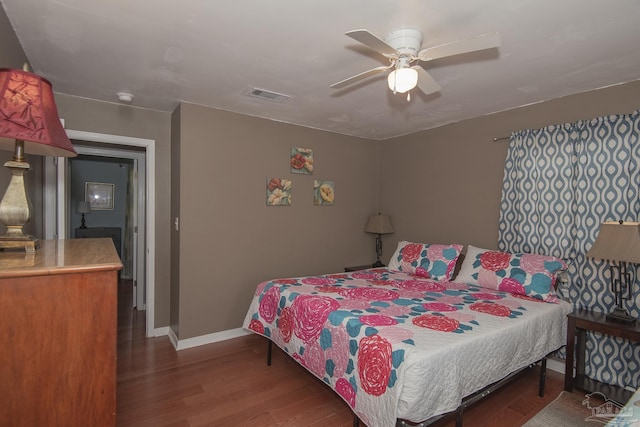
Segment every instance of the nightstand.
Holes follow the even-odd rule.
[[[373,264],[367,264],[365,265],[355,266],[345,267],[345,272],[351,272],[368,269],[373,268],[372,265]]]
[[[629,400],[633,393],[620,387],[599,382],[585,376],[585,354],[586,332],[590,331],[599,332],[603,334],[619,337],[640,343],[640,325],[629,325],[607,321],[606,314],[580,309],[568,315],[565,375],[565,391],[572,391],[573,387],[589,392],[602,392],[607,398],[623,404]],[[574,353],[576,364],[575,368],[576,372],[573,378],[574,361]],[[573,348],[576,343],[577,349]]]

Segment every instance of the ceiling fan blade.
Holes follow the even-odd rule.
[[[331,88],[335,88],[339,89],[366,78],[376,74],[382,71],[388,70],[391,66],[383,66],[377,67],[353,76],[343,80],[330,85]]]
[[[433,79],[431,75],[420,66],[413,66],[412,68],[416,69],[418,73],[418,77],[417,86],[424,94],[429,94],[437,92],[441,89],[441,86]]]
[[[345,34],[350,37],[359,42],[380,53],[384,55],[395,55],[397,54],[396,50],[384,41],[368,31],[364,29],[359,29],[346,32]]]
[[[427,48],[420,51],[417,58],[422,61],[427,61],[460,54],[497,47],[501,44],[500,34],[496,32],[484,34],[470,38],[443,44]]]

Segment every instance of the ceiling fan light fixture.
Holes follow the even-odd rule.
[[[416,70],[412,68],[400,68],[391,72],[388,76],[388,83],[389,89],[396,93],[405,93],[412,89],[416,87],[418,79],[418,74]]]

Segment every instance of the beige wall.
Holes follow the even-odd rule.
[[[0,6],[0,68],[13,68],[22,69],[24,63],[29,61],[28,60],[19,42],[11,24],[8,19],[4,8]]]
[[[640,108],[640,80],[631,83],[571,96],[478,118],[385,141],[381,146],[381,158],[385,159],[380,169],[381,190],[380,194],[381,208],[390,214],[396,231],[392,237],[394,242],[385,246],[383,261],[388,261],[398,240],[412,240],[421,242],[470,244],[490,248],[497,248],[499,209],[504,165],[509,141],[493,142],[494,137],[509,136],[512,131],[531,129],[618,113],[627,113]]]
[[[317,274],[343,271],[344,266],[374,262],[375,258],[374,237],[363,232],[367,217],[377,210],[378,147],[380,143],[183,103],[180,109],[180,180],[179,205],[180,209],[179,310],[179,338],[183,339],[240,327],[256,286],[259,282],[278,277]],[[292,206],[266,207],[266,181],[267,177],[290,178],[293,186]],[[292,145],[314,149],[315,170],[312,175],[291,174],[289,160]],[[334,206],[313,206],[313,179],[334,180],[336,197]]]
[[[169,325],[170,295],[170,211],[171,162],[170,142],[171,114],[148,110],[112,103],[98,101],[61,94],[55,94],[60,117],[65,119],[66,129],[149,139],[155,140],[156,154],[156,192],[155,196],[156,232],[155,285],[154,324],[156,328]]]

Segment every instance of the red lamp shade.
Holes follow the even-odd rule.
[[[24,225],[31,219],[31,209],[28,195],[26,191],[24,176],[31,166],[25,160],[24,154],[70,157],[77,154],[60,123],[50,82],[28,71],[0,68],[0,149],[14,151],[13,160],[3,163],[11,172],[11,178],[0,204],[0,223],[6,227],[6,233],[0,236],[0,249],[23,249],[28,252],[35,252],[38,246],[38,239],[24,233]]]
[[[25,140],[24,149],[25,153],[47,156],[70,157],[78,155],[60,123],[54,99],[52,85],[48,80],[29,72],[15,69],[0,68],[0,149],[14,151],[16,140]]]

